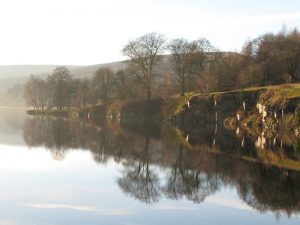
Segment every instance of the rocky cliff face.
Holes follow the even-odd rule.
[[[283,86],[256,88],[228,92],[214,93],[206,95],[194,94],[189,97],[185,96],[171,99],[165,99],[161,98],[146,100],[127,102],[116,102],[109,104],[104,104],[93,108],[87,113],[88,118],[99,123],[104,123],[108,119],[124,127],[133,128],[138,124],[146,125],[150,123],[160,122],[168,118],[172,125],[179,128],[184,134],[195,135],[205,132],[210,132],[214,133],[225,128],[234,130],[238,133],[243,132],[255,137],[262,136],[272,137],[283,131],[287,130],[292,134],[296,136],[300,136],[300,121],[299,117],[300,93],[300,85],[283,85]],[[169,106],[170,109],[166,110]]]
[[[122,126],[130,126],[132,125],[152,123],[156,121],[163,121],[163,115],[162,111],[163,105],[163,99],[159,98],[154,99],[144,100],[128,102],[116,102],[107,104],[103,104],[93,108],[89,109],[86,115],[89,119],[101,124],[106,122],[107,119],[113,122]]]
[[[201,95],[192,97],[184,107],[182,111],[178,114],[171,117],[171,121],[173,125],[181,128],[181,129],[189,131],[197,129],[201,129],[207,127],[218,125],[223,127],[224,120],[228,117],[235,116],[237,112],[242,116],[247,111],[251,111],[255,105],[259,97],[261,90],[259,91],[238,91],[234,92],[218,93],[207,95]]]
[[[286,114],[291,114],[296,115],[295,112],[296,108],[300,105],[300,86],[289,85],[289,86],[279,86],[271,88],[259,88],[221,93],[215,93],[208,95],[200,95],[192,97],[183,108],[183,110],[178,115],[174,115],[172,119],[173,122],[178,125],[182,121],[188,125],[192,125],[192,123],[202,123],[206,124],[212,122],[216,113],[218,116],[218,121],[223,123],[225,119],[232,118],[236,125],[243,122],[248,122],[244,120],[256,114],[262,116],[261,120],[264,124],[268,118],[278,119],[281,115],[282,118]]]

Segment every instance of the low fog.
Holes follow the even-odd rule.
[[[25,103],[23,97],[23,91],[24,85],[30,76],[30,75],[34,75],[38,77],[45,78],[57,67],[61,66],[63,65],[11,65],[7,66],[0,66],[0,107],[25,107]],[[92,77],[95,71],[99,68],[103,66],[108,66],[116,70],[122,68],[122,62],[114,62],[112,63],[101,64],[95,65],[86,66],[68,65],[66,66],[71,72],[74,78],[88,78]]]

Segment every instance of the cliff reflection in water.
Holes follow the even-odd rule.
[[[136,129],[129,131],[112,124],[107,124],[101,127],[78,120],[40,116],[27,117],[24,127],[24,139],[29,147],[43,146],[50,151],[55,159],[63,160],[67,153],[68,149],[84,149],[90,151],[97,162],[106,163],[110,158],[123,165],[123,171],[117,179],[118,185],[126,194],[146,203],[155,203],[162,197],[173,199],[186,199],[199,203],[225,186],[235,188],[239,194],[240,198],[250,206],[262,212],[269,211],[279,214],[284,213],[288,215],[300,212],[300,173],[297,169],[298,163],[294,154],[281,155],[280,159],[268,157],[262,158],[262,150],[255,145],[255,139],[240,136],[228,131],[205,127],[191,135],[184,134],[177,129],[166,126],[158,126]],[[162,171],[165,176],[161,176]]]

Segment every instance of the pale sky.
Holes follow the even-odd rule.
[[[202,0],[93,0],[0,0],[0,65],[27,64],[59,64],[88,65],[116,61],[124,59],[121,53],[122,47],[131,39],[148,32],[159,32],[164,34],[167,39],[179,37],[184,37],[190,40],[205,37],[211,41],[213,45],[223,51],[239,51],[245,41],[267,32],[278,32],[284,24],[290,29],[296,27],[300,28],[300,0],[294,0]]]

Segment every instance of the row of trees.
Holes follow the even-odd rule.
[[[24,90],[24,97],[27,105],[32,106],[37,109],[45,109],[45,107],[50,108],[55,108],[59,110],[70,105],[70,101],[72,92],[72,79],[71,75],[69,71],[66,67],[59,67],[54,70],[52,75],[48,76],[46,81],[40,78],[36,77],[32,75],[25,85]]]
[[[147,92],[147,97],[150,98],[152,92],[155,68],[167,57],[162,57],[166,50],[168,54],[168,59],[173,80],[177,84],[175,92],[180,92],[183,96],[186,91],[198,90],[202,92],[218,91],[262,85],[278,84],[284,82],[290,82],[299,80],[300,76],[300,34],[298,30],[287,31],[284,27],[278,34],[269,33],[265,34],[253,40],[248,41],[245,43],[241,53],[227,52],[219,52],[207,39],[203,38],[193,41],[189,41],[183,38],[174,39],[166,43],[163,35],[155,33],[146,34],[136,39],[129,42],[123,49],[123,54],[130,58],[129,65],[135,69],[136,77],[142,81]]]
[[[297,82],[300,77],[300,34],[297,29],[290,31],[282,29],[278,34],[267,33],[255,39],[246,42],[241,53],[229,52],[219,52],[206,38],[190,41],[183,38],[174,39],[167,42],[162,34],[154,33],[148,33],[128,42],[121,51],[128,59],[123,70],[113,70],[108,67],[99,68],[90,79],[73,79],[67,67],[57,67],[46,81],[32,75],[26,85],[24,95],[27,105],[42,109],[47,108],[53,108],[62,109],[68,107],[83,107],[87,105],[119,99],[138,98],[150,98],[154,95],[167,97],[179,93],[183,95],[188,91],[198,91],[206,93],[213,91],[222,91],[262,85],[279,84],[285,82]]]
[[[99,68],[91,79],[74,79],[67,67],[59,67],[54,70],[52,74],[47,77],[47,79],[42,79],[33,75],[29,79],[25,85],[23,95],[27,105],[39,110],[52,109],[61,110],[72,107],[84,107],[91,104],[95,104],[101,102],[106,102],[112,99],[120,99],[133,98],[134,92],[131,88],[135,85],[129,80],[127,75],[121,70],[115,72],[107,67]]]
[[[205,64],[209,62],[212,55],[211,53],[216,51],[215,49],[208,40],[204,38],[190,42],[183,38],[171,40],[167,45],[162,34],[153,33],[149,33],[129,42],[122,50],[123,54],[129,57],[129,66],[134,73],[138,80],[140,80],[147,92],[147,97],[151,98],[152,95],[153,83],[155,73],[155,69],[164,58],[164,50],[169,50],[170,54],[169,60],[172,65],[172,75],[176,77],[177,81],[180,85],[181,94],[183,95],[186,91],[186,81],[190,76],[198,74],[204,70]]]

